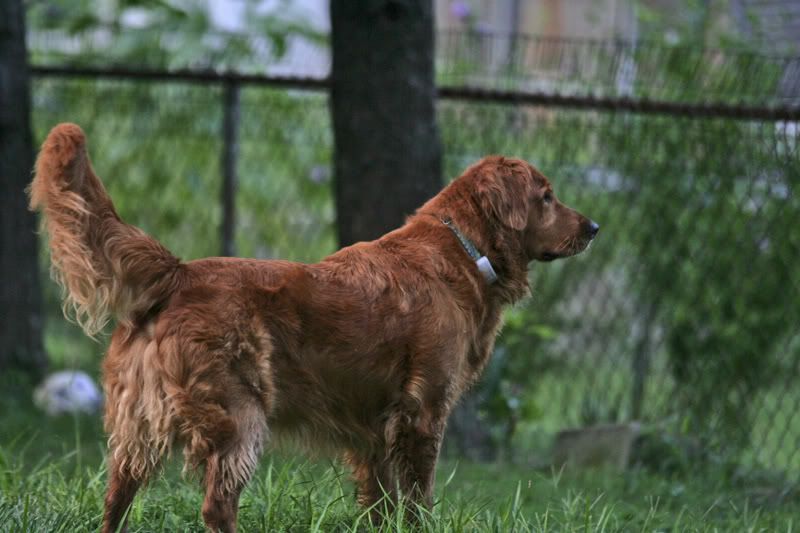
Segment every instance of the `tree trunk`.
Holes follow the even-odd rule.
[[[441,148],[435,116],[434,41],[434,21],[431,1],[421,0],[332,0],[331,7],[333,65],[331,107],[335,140],[335,184],[338,238],[342,246],[375,238],[402,224],[405,218],[441,189]]]
[[[7,0],[0,3],[0,313],[0,375],[11,369],[23,370],[35,378],[44,372],[46,364],[42,340],[42,317],[35,216],[27,210],[27,197],[24,190],[30,180],[33,163],[33,150],[30,123],[30,94],[25,39],[24,7],[22,0]]]

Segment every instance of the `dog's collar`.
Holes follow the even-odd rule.
[[[487,256],[481,254],[473,242],[462,233],[455,225],[450,217],[446,217],[440,218],[441,222],[451,230],[457,238],[465,250],[472,259],[488,284],[492,284],[496,282],[498,278]]]

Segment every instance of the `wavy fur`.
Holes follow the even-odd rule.
[[[85,135],[77,125],[65,123],[54,127],[46,138],[36,163],[36,175],[29,188],[30,208],[43,213],[43,228],[48,237],[52,263],[51,275],[65,291],[64,312],[81,326],[88,335],[93,337],[103,329],[113,314],[123,324],[130,324],[137,315],[145,314],[172,292],[178,280],[180,261],[159,243],[136,228],[121,221],[102,183],[93,171],[86,148]]]

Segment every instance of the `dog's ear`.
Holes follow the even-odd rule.
[[[502,225],[518,230],[524,229],[527,223],[532,184],[530,173],[523,165],[511,164],[501,164],[480,170],[476,186],[476,191],[480,204],[486,213],[494,216]]]

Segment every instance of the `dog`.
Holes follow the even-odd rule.
[[[431,506],[435,468],[448,415],[461,395],[477,380],[488,361],[501,324],[502,309],[529,294],[527,271],[530,261],[549,261],[581,253],[598,233],[599,225],[558,201],[548,180],[527,161],[491,155],[477,162],[409,217],[403,226],[374,241],[352,244],[315,264],[234,258],[211,258],[182,262],[154,239],[120,219],[107,192],[91,166],[84,133],[77,125],[57,124],[43,143],[29,190],[31,209],[41,211],[49,242],[53,276],[66,290],[65,310],[93,337],[114,317],[117,321],[102,368],[106,399],[104,422],[108,437],[108,478],[103,531],[117,531],[138,489],[156,472],[171,447],[182,445],[187,466],[201,473],[205,492],[201,515],[210,531],[235,532],[239,495],[252,475],[266,444],[287,439],[307,449],[337,454],[352,468],[358,502],[369,509],[388,493],[389,501]]]

